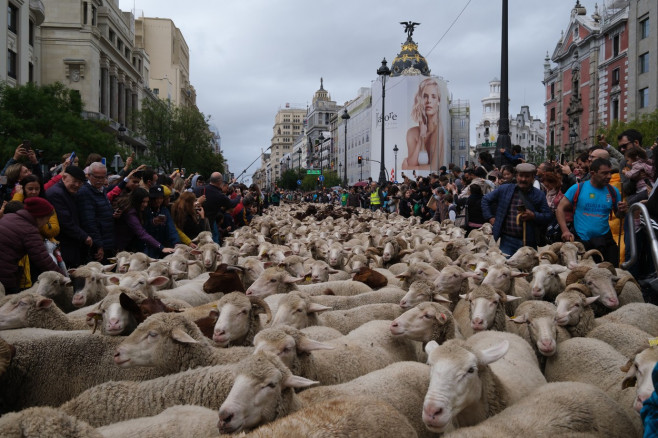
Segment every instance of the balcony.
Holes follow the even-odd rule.
[[[42,0],[29,0],[29,7],[30,11],[34,14],[35,21],[35,25],[40,26],[45,19],[45,8],[44,4]]]

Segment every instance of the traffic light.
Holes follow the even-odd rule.
[[[362,157],[360,154],[358,157],[358,163],[359,165],[362,164]]]

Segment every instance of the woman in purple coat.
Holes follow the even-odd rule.
[[[149,202],[149,194],[144,188],[135,188],[128,199],[129,203],[123,212],[119,211],[115,212],[115,218],[120,215],[117,220],[115,228],[116,235],[115,240],[118,251],[135,251],[144,252],[146,245],[159,250],[165,253],[171,253],[175,250],[172,248],[165,248],[144,229],[144,212]]]

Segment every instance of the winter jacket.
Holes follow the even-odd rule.
[[[147,232],[150,235],[162,245],[159,249],[156,249],[151,246],[147,247],[145,252],[151,257],[156,258],[162,257],[162,254],[160,250],[163,247],[173,247],[175,244],[180,243],[180,239],[172,218],[169,211],[166,207],[161,206],[159,210],[155,211],[151,207],[147,207],[144,213],[144,228]],[[166,219],[165,225],[155,225],[153,219],[159,215],[164,215]]]
[[[134,208],[130,208],[122,214],[115,224],[116,240],[115,238],[117,252],[122,250],[144,252],[146,245],[158,251],[164,246],[147,232],[141,223]]]
[[[76,200],[80,217],[80,222],[81,226],[91,237],[93,241],[93,251],[102,248],[106,251],[116,249],[115,241],[113,209],[107,197],[107,189],[98,190],[89,183],[85,183],[80,189]]]
[[[483,217],[487,220],[495,216],[495,222],[493,228],[494,239],[497,240],[500,238],[503,225],[513,196],[518,187],[517,185],[507,184],[484,196],[482,200],[482,211]],[[541,190],[532,187],[525,195],[535,216],[534,221],[529,221],[528,225],[541,225],[545,226],[550,223],[554,216],[547,203],[545,195]],[[536,246],[535,226],[528,226],[526,229],[528,246]],[[512,212],[512,214],[517,214],[517,212]]]
[[[18,288],[23,269],[18,265],[19,260],[27,254],[32,265],[41,271],[61,271],[50,256],[46,248],[33,216],[25,210],[19,210],[18,212],[4,215],[0,220],[0,265],[0,282],[8,289]]]
[[[60,243],[60,250],[67,267],[74,268],[80,265],[86,259],[87,247],[83,244],[89,234],[81,228],[76,200],[76,195],[69,193],[64,185],[62,180],[46,191],[46,199],[54,206],[58,219],[60,227],[60,232],[57,237]]]

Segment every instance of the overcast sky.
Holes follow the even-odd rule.
[[[223,152],[236,176],[269,146],[276,111],[287,103],[304,108],[309,104],[323,77],[325,88],[339,105],[356,97],[359,87],[370,87],[383,57],[391,64],[406,37],[401,21],[413,20],[420,23],[413,35],[433,74],[445,78],[453,99],[469,99],[471,107],[471,146],[475,141],[474,127],[482,115],[481,99],[489,94],[489,81],[500,74],[501,0],[407,0],[401,3],[367,0],[340,0],[320,2],[303,0],[186,0],[119,0],[122,10],[141,10],[146,17],[170,18],[181,30],[190,49],[190,79],[197,92],[197,106],[221,132]],[[522,105],[529,105],[532,116],[545,120],[544,106],[543,65],[547,50],[552,54],[561,32],[567,26],[575,0],[509,0],[509,44],[510,114],[517,115]],[[590,16],[594,10],[595,0],[580,0]],[[246,172],[250,176],[256,168],[257,163]]]

